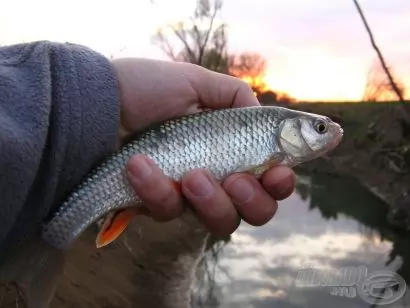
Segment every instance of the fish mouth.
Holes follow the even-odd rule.
[[[330,149],[334,149],[342,140],[344,135],[344,131],[342,127],[339,124],[335,123],[334,128],[334,135],[335,137],[333,141],[330,145]]]
[[[338,124],[337,124],[339,131],[340,134],[343,138],[344,131],[342,127]]]

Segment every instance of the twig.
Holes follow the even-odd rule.
[[[361,8],[358,2],[358,0],[353,0],[353,1],[360,16],[367,32],[373,48],[376,52],[384,70],[395,93],[401,102],[405,102],[402,94],[400,90],[397,86],[387,66],[383,56],[375,41],[373,34]]]

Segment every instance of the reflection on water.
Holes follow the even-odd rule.
[[[349,267],[365,266],[369,272],[385,269],[399,273],[406,281],[410,279],[410,242],[407,234],[399,234],[386,224],[386,206],[378,199],[353,180],[328,177],[316,174],[307,178],[300,174],[297,190],[290,198],[282,202],[275,218],[266,226],[255,228],[245,224],[233,235],[229,243],[218,242],[210,251],[198,274],[200,278],[194,291],[195,307],[259,307],[373,307],[358,296],[353,298],[331,295],[332,287],[295,287],[296,278],[300,269],[311,268],[329,272]],[[410,300],[408,291],[403,297],[387,307],[407,307]]]
[[[281,203],[277,214],[269,224],[256,228],[243,224],[232,236],[225,239],[215,239],[208,244],[207,257],[201,261],[193,291],[193,307],[253,308],[276,307],[334,307],[372,307],[358,295],[354,298],[331,295],[332,287],[304,287],[295,285],[299,271],[304,268],[312,268],[327,273],[348,267],[365,266],[369,272],[385,269],[395,271],[410,282],[410,245],[407,234],[399,234],[386,223],[387,206],[351,179],[332,178],[317,174],[308,177],[300,175],[296,193]],[[90,228],[69,253],[65,271],[50,308],[135,308],[150,307],[173,308],[188,308],[190,279],[192,270],[202,249],[206,233],[191,214],[167,223],[155,222],[144,216],[138,217],[122,238],[101,250],[95,247],[96,228]],[[13,266],[3,263],[6,273],[30,268],[42,257],[24,249],[20,257],[10,254],[9,260]],[[13,284],[0,287],[0,307],[25,307]],[[409,295],[405,294],[397,302],[383,307],[406,307],[410,301]],[[379,286],[385,286],[386,282],[380,281]],[[356,295],[349,289],[349,295]]]

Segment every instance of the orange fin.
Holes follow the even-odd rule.
[[[177,181],[173,180],[175,181],[172,181],[174,187],[177,192],[181,193],[182,189],[181,187],[181,183]]]
[[[140,214],[139,210],[135,208],[129,208],[127,209],[121,210],[108,215],[103,224],[97,236],[96,243],[97,248],[100,248],[109,244],[119,237],[126,229],[129,224],[133,219],[136,216]]]
[[[285,155],[279,153],[274,155],[266,162],[260,165],[251,167],[246,171],[258,177],[262,176],[263,174],[264,173],[271,168],[280,164],[285,159]]]

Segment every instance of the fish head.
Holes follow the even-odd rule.
[[[282,121],[278,137],[278,143],[283,152],[292,160],[301,163],[321,156],[335,148],[342,140],[343,136],[343,130],[341,126],[326,116],[301,112],[297,112],[296,116],[287,118]]]

